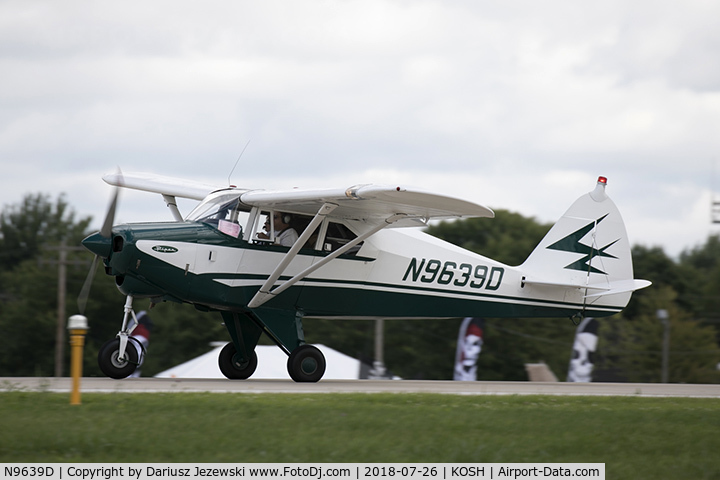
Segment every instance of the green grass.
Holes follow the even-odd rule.
[[[427,394],[223,394],[212,393],[128,394],[83,394],[81,406],[69,406],[69,394],[14,392],[0,393],[0,462],[443,462],[517,463],[522,462],[605,462],[607,478],[695,478],[720,478],[720,401],[713,399],[613,397],[503,396],[462,396]]]

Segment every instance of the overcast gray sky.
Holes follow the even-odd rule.
[[[241,150],[251,141],[230,181],[247,188],[342,187],[365,182],[409,184],[533,216],[542,221],[555,221],[579,195],[593,189],[598,175],[609,177],[608,192],[624,215],[632,244],[659,245],[672,255],[703,243],[714,230],[709,221],[713,188],[720,192],[720,28],[720,2],[706,1],[470,1],[436,0],[288,1],[129,1],[117,2],[0,0],[0,206],[18,203],[27,192],[64,193],[79,215],[92,215],[99,227],[111,193],[100,177],[119,166],[125,171],[146,171],[224,184]],[[159,196],[138,192],[127,192],[118,214],[119,221],[172,219]]]

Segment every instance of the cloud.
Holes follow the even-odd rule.
[[[552,221],[601,174],[610,177],[610,194],[628,214],[628,225],[644,241],[650,234],[674,253],[703,239],[708,226],[700,213],[710,193],[720,122],[720,68],[715,66],[720,39],[714,25],[720,6],[699,0],[682,3],[638,1],[597,3],[512,1],[502,2],[371,0],[336,3],[319,1],[250,3],[162,1],[113,4],[82,1],[2,2],[0,11],[0,159],[8,186],[0,194],[0,204],[17,202],[26,191],[69,192],[69,200],[101,217],[105,200],[100,175],[117,167],[223,182],[247,141],[251,141],[234,176],[240,185],[271,188],[289,184],[337,185],[340,181],[395,181],[456,192],[475,200]],[[677,235],[664,236],[647,225],[659,225],[667,218],[677,219]]]

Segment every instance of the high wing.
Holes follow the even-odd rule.
[[[375,223],[385,220],[394,215],[403,215],[403,219],[397,221],[396,226],[415,226],[419,223],[425,223],[431,219],[443,219],[477,217],[494,217],[494,213],[490,208],[474,203],[448,196],[436,194],[418,189],[407,187],[367,184],[353,186],[346,189],[298,189],[273,191],[255,190],[249,191],[241,195],[241,201],[248,205],[276,210],[286,210],[292,213],[315,215],[323,205],[330,204],[335,207],[329,215],[333,218],[347,220],[359,220]]]
[[[235,189],[239,194],[243,204],[270,210],[285,210],[290,213],[314,216],[324,204],[330,204],[334,207],[329,216],[340,220],[357,220],[375,224],[395,215],[402,215],[393,226],[415,226],[426,223],[429,219],[444,219],[478,217],[494,217],[494,213],[490,208],[471,202],[410,187],[363,184],[347,188],[315,189],[265,190]],[[177,219],[182,220],[175,206],[175,197],[202,200],[213,191],[234,188],[146,173],[112,173],[104,176],[103,180],[110,185],[161,194]]]
[[[203,199],[212,192],[229,187],[210,184],[164,176],[146,173],[118,173],[103,175],[103,180],[107,183],[114,186],[139,190],[175,197],[199,200]]]
[[[212,192],[231,187],[215,185],[146,173],[122,173],[118,172],[103,176],[103,180],[110,185],[161,194],[176,221],[180,222],[184,219],[177,206],[176,197],[197,200],[202,200]]]

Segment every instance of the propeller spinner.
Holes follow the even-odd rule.
[[[82,245],[90,251],[95,254],[89,272],[77,299],[79,313],[84,314],[93,280],[97,269],[98,258],[108,258],[112,250],[112,228],[117,207],[120,188],[116,186],[104,221],[100,231],[87,237],[82,241]]]

